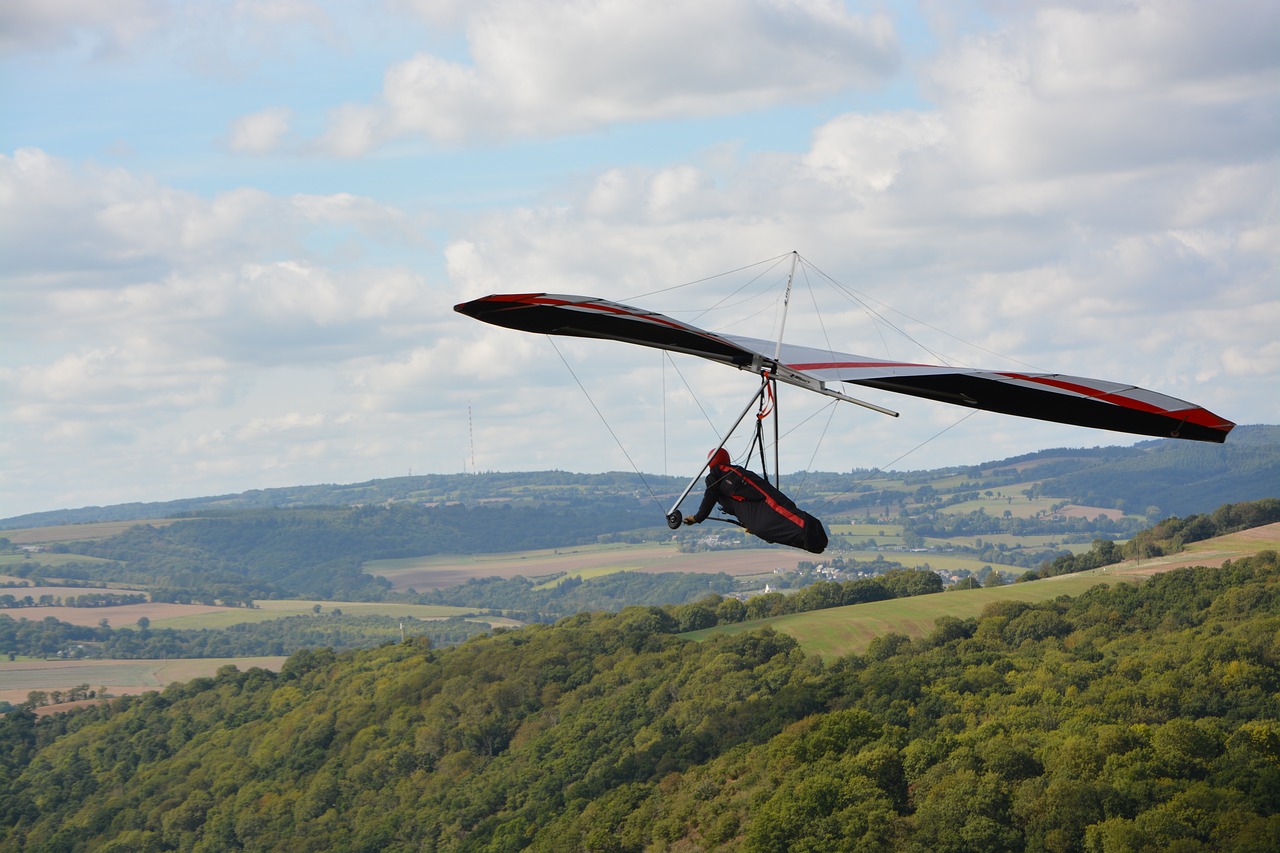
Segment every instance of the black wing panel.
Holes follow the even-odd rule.
[[[1235,425],[1201,408],[1184,403],[1173,410],[1147,405],[1133,397],[1114,393],[1092,396],[1074,391],[1064,391],[1052,386],[1037,387],[1023,382],[1007,382],[1001,374],[960,373],[927,376],[860,380],[854,384],[1006,414],[1040,420],[1141,435],[1222,443]],[[1043,377],[1063,382],[1068,377]],[[1077,379],[1070,384],[1080,387]]]
[[[495,325],[533,333],[614,340],[691,354],[740,366],[750,365],[756,354],[725,338],[659,314],[591,297],[537,293],[493,295],[457,305],[455,311]]]

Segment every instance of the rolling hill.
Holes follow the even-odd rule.
[[[1219,504],[1275,496],[1280,478],[1280,426],[1247,425],[1236,428],[1225,445],[1209,445],[1171,440],[1144,441],[1134,445],[1085,448],[1058,448],[975,466],[904,472],[804,472],[788,477],[787,488],[799,502],[828,501],[838,509],[872,505],[870,494],[888,491],[908,497],[925,485],[945,490],[961,482],[1001,486],[1014,492],[1033,487],[1038,495],[1089,506],[1118,507],[1143,516],[1151,506],[1157,515],[1209,512]],[[543,471],[519,473],[487,473],[398,477],[345,485],[321,484],[261,490],[172,501],[57,510],[0,519],[0,530],[102,522],[168,519],[255,509],[411,504],[471,503],[500,501],[519,505],[592,506],[603,498],[632,497],[632,506],[654,512],[650,491],[660,497],[674,497],[687,482],[683,478],[618,472],[595,474]]]

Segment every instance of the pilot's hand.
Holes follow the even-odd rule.
[[[686,515],[683,520],[685,525],[691,525],[699,523],[699,520],[693,515]]]

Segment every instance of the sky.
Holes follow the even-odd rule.
[[[1265,0],[842,2],[835,0],[358,0],[59,0],[9,0],[0,7],[0,517],[64,508],[234,493],[250,489],[475,471],[637,471],[692,477],[756,388],[749,373],[635,346],[533,336],[488,326],[451,311],[455,303],[500,291],[586,294],[631,303],[713,329],[879,357],[1058,372],[1133,383],[1199,404],[1237,423],[1280,423],[1280,4]],[[901,412],[896,419],[787,388],[779,393],[782,471],[962,466],[1052,447],[1133,444],[1138,437],[995,415],[870,391],[854,395]],[[801,258],[784,315],[781,301],[793,251]],[[728,446],[740,458],[748,440],[740,431]]]

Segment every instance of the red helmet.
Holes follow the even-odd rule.
[[[730,458],[728,453],[723,447],[713,450],[708,454],[709,464],[712,467],[730,464]]]

